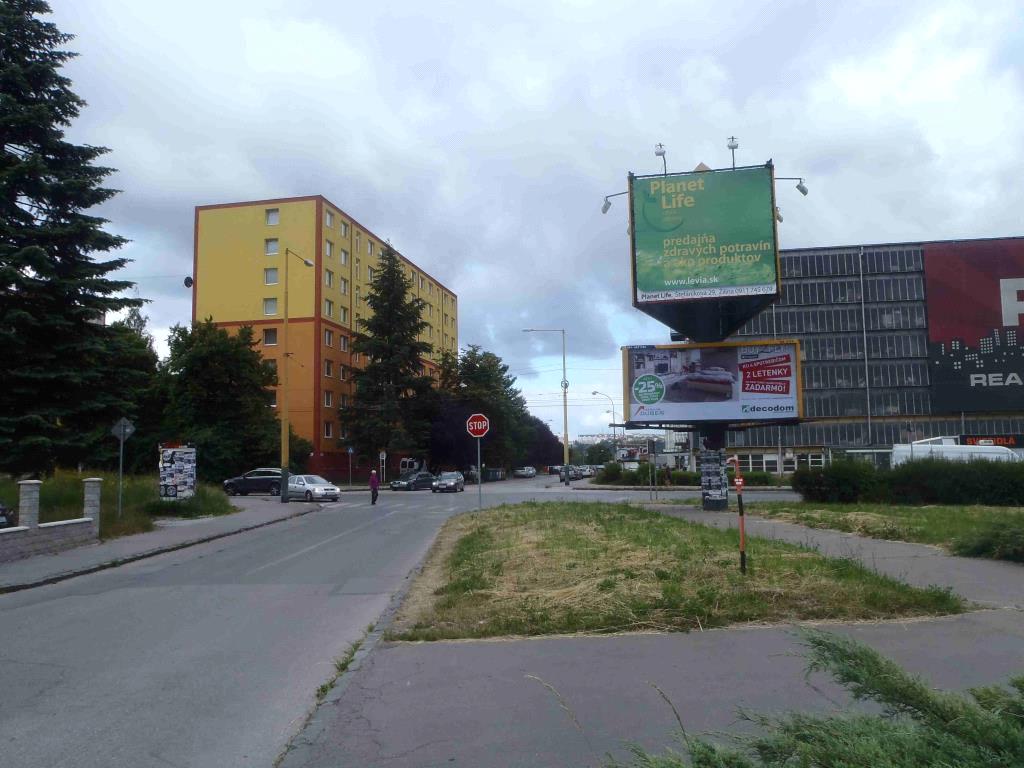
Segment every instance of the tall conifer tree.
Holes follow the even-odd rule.
[[[94,427],[119,409],[104,393],[104,382],[110,371],[106,361],[112,333],[104,324],[108,312],[142,304],[141,300],[118,297],[131,283],[106,278],[125,265],[126,259],[97,260],[95,256],[118,248],[126,241],[103,230],[104,219],[85,213],[117,192],[102,185],[112,170],[94,163],[107,149],[66,142],[64,132],[84,105],[60,70],[75,54],[62,49],[73,38],[39,17],[51,11],[43,0],[4,0],[0,5],[0,239],[0,347],[5,361],[0,365],[0,466],[13,471],[46,471],[59,461],[70,463],[89,459],[88,449],[95,436]]]
[[[343,408],[340,415],[349,432],[349,441],[360,454],[373,456],[382,449],[388,452],[424,452],[428,449],[435,404],[430,377],[423,374],[423,358],[433,347],[419,338],[428,324],[423,318],[424,301],[411,295],[412,284],[393,248],[386,246],[365,301],[374,314],[362,320],[351,349],[365,358],[365,368],[354,373],[355,393],[351,407]]]

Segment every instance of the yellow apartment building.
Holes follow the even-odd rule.
[[[364,298],[384,249],[384,240],[325,198],[312,196],[197,206],[195,210],[192,321],[209,318],[228,330],[252,325],[262,355],[279,369],[284,363],[281,352],[285,306],[285,259],[289,259],[287,269],[288,362],[289,392],[275,391],[275,405],[288,396],[289,419],[296,433],[314,443],[309,470],[336,475],[348,467],[346,431],[337,411],[353,397],[352,370],[363,365],[350,348],[358,321],[372,313]],[[399,253],[411,282],[411,292],[423,300],[426,328],[421,338],[433,347],[424,360],[425,373],[436,375],[441,351],[458,352],[457,295]]]

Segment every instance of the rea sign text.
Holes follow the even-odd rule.
[[[487,434],[489,430],[489,419],[483,414],[479,413],[475,413],[468,418],[466,424],[466,429],[470,436],[477,438],[481,438]]]

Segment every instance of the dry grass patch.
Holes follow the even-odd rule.
[[[746,622],[876,619],[953,613],[965,610],[963,601],[943,588],[917,589],[872,572],[850,560],[827,558],[800,546],[764,539],[749,539],[750,566],[745,577],[737,571],[738,534],[689,523],[625,504],[533,502],[459,516],[448,521],[390,636],[408,640],[636,630],[686,630]]]

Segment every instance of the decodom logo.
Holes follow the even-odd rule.
[[[632,389],[635,400],[645,405],[651,405],[660,401],[663,397],[665,393],[665,386],[662,380],[658,376],[647,374],[636,379]]]
[[[794,413],[796,409],[795,405],[770,405],[766,406],[751,404],[743,404],[741,410],[743,414],[754,413]]]

